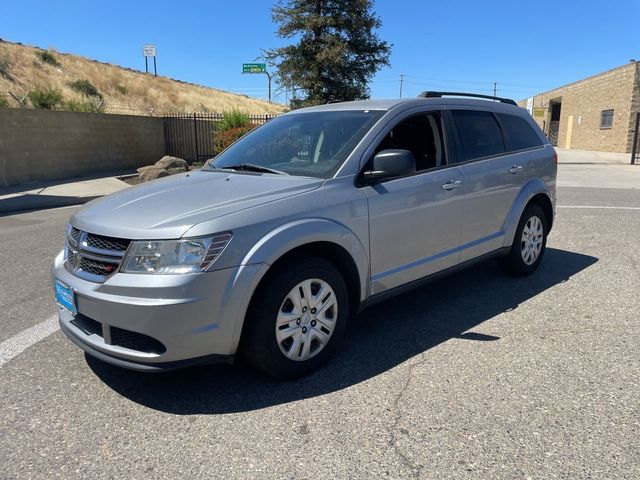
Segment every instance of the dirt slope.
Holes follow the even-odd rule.
[[[33,88],[55,88],[62,93],[64,101],[74,100],[83,101],[83,96],[68,86],[74,81],[87,80],[97,88],[104,101],[103,109],[107,113],[154,115],[182,112],[219,112],[237,108],[252,114],[281,113],[284,106],[247,97],[160,76],[156,78],[134,70],[73,55],[50,51],[58,65],[52,65],[42,60],[39,55],[46,50],[0,40],[0,93],[6,96],[10,106],[18,106],[18,102],[13,98],[12,94],[20,99]]]

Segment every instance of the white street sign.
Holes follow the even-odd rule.
[[[154,45],[144,45],[143,48],[143,56],[146,57],[155,57],[156,55],[156,46]]]

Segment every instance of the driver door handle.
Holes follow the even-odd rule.
[[[442,185],[442,189],[448,191],[459,188],[462,186],[462,182],[459,180],[451,180]]]
[[[508,173],[512,174],[516,174],[522,171],[523,170],[523,166],[519,165],[513,165],[508,171]]]

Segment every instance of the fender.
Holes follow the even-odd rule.
[[[523,186],[515,200],[508,214],[502,229],[505,233],[503,247],[509,247],[512,245],[516,230],[521,216],[525,208],[531,199],[536,195],[543,194],[552,199],[549,189],[545,183],[540,178],[531,179]]]
[[[357,269],[361,287],[360,299],[364,300],[368,291],[369,275],[369,261],[366,248],[362,244],[356,234],[344,225],[335,221],[322,218],[307,218],[293,221],[280,226],[272,230],[262,237],[249,251],[242,261],[242,265],[261,263],[271,266],[286,253],[303,245],[316,242],[327,242],[339,245],[349,253]]]

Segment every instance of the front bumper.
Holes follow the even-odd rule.
[[[267,268],[266,264],[248,265],[202,273],[179,275],[156,275],[116,273],[103,283],[94,283],[72,275],[64,268],[62,252],[56,257],[52,271],[53,280],[59,280],[73,289],[78,313],[76,318],[64,308],[58,306],[58,315],[62,330],[74,343],[93,356],[118,366],[145,371],[172,369],[196,363],[209,363],[227,360],[235,354],[239,340],[246,311],[252,294]],[[116,337],[125,340],[116,342]]]

